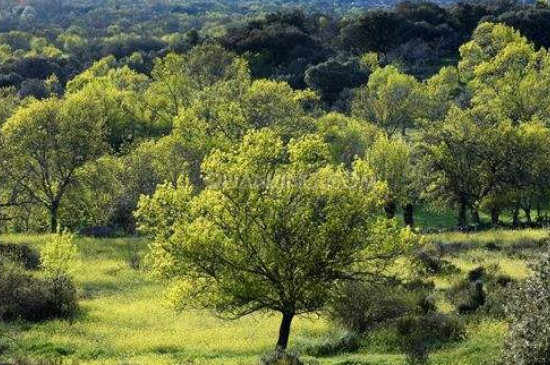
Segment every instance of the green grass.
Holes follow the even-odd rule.
[[[144,272],[131,269],[127,261],[133,252],[146,253],[147,240],[129,238],[104,240],[79,238],[78,242],[83,258],[83,266],[76,279],[81,295],[82,314],[72,323],[65,321],[53,321],[41,324],[0,324],[0,329],[8,332],[16,341],[11,341],[7,356],[28,356],[40,358],[60,357],[86,364],[118,364],[122,363],[143,364],[255,364],[261,355],[271,350],[276,339],[279,322],[278,316],[265,314],[254,315],[235,321],[226,321],[200,311],[188,311],[177,315],[168,305],[164,297],[165,287],[162,283],[151,281]],[[501,271],[517,278],[524,278],[528,273],[526,255],[513,254],[507,251],[487,250],[487,243],[493,243],[503,247],[512,247],[528,240],[543,240],[548,234],[543,230],[510,231],[497,230],[470,234],[462,233],[445,233],[429,236],[430,241],[446,245],[469,243],[472,247],[449,255],[449,259],[462,270],[461,274],[450,277],[437,277],[436,282],[441,289],[464,275],[468,270],[481,265],[497,264]],[[499,356],[506,327],[502,321],[483,319],[469,323],[467,340],[438,351],[432,357],[433,364],[493,364]],[[365,342],[364,348],[357,353],[317,359],[320,364],[404,364],[404,356],[385,345],[389,335],[382,329],[371,334]],[[294,323],[290,347],[299,348],[323,340],[337,330],[320,317],[300,318]],[[40,246],[47,236],[15,236],[0,236],[0,241],[25,243]]]

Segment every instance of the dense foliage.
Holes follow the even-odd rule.
[[[549,319],[548,304],[550,297],[548,286],[550,267],[550,255],[546,252],[536,262],[533,268],[533,275],[515,291],[511,298],[508,306],[511,322],[506,344],[505,362],[514,364],[525,365],[546,364],[549,360],[549,342],[550,334],[547,324]]]
[[[322,312],[331,306],[335,321],[359,333],[391,320],[402,341],[399,346],[415,361],[427,361],[429,349],[437,347],[432,332],[443,331],[451,342],[463,337],[462,323],[433,312],[434,305],[422,292],[422,303],[412,304],[382,296],[374,300],[366,280],[403,280],[393,270],[397,262],[409,269],[412,250],[424,274],[444,274],[458,269],[428,249],[417,251],[421,240],[411,231],[420,210],[454,210],[458,229],[478,229],[484,226],[548,224],[547,208],[550,201],[550,40],[545,28],[550,10],[545,0],[523,6],[511,0],[443,5],[426,2],[402,2],[392,8],[357,11],[313,1],[305,7],[269,12],[273,5],[248,2],[180,3],[55,1],[3,4],[0,13],[0,216],[2,232],[60,232],[61,228],[101,237],[138,233],[155,239],[149,257],[154,272],[173,281],[172,302],[178,307],[201,307],[235,318],[257,312],[280,312],[282,320],[277,347],[286,349],[294,316]],[[31,253],[3,245],[1,253],[17,263],[0,263],[4,293],[0,316],[38,321],[35,311],[43,311],[47,318],[74,315],[76,290],[69,279],[80,256],[70,233],[63,231],[44,244],[40,264],[47,277],[37,278],[17,265],[38,266]],[[447,292],[460,313],[504,314],[500,302],[509,283],[506,279],[481,275],[454,283]],[[27,308],[25,287],[38,298]],[[139,258],[130,258],[132,268],[139,269]],[[515,323],[532,320],[518,315]]]

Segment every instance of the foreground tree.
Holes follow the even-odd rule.
[[[49,211],[51,232],[55,232],[58,225],[58,213],[63,198],[68,189],[76,180],[76,171],[87,162],[96,159],[104,149],[103,125],[100,117],[95,113],[96,109],[93,103],[76,98],[68,100],[51,99],[33,102],[26,107],[18,110],[2,127],[3,149],[2,153],[6,169],[11,179],[34,201],[44,206]]]
[[[351,173],[342,168],[326,164],[330,157],[328,147],[319,136],[305,136],[286,145],[276,133],[265,129],[247,134],[241,145],[233,152],[214,152],[203,165],[206,188],[193,199],[191,185],[180,182],[177,187],[162,185],[152,197],[142,198],[137,214],[142,228],[156,236],[152,256],[156,273],[175,279],[178,289],[174,298],[178,305],[202,307],[234,317],[265,311],[279,312],[283,315],[276,348],[286,349],[288,343],[292,320],[296,316],[321,310],[338,284],[344,281],[378,277],[385,274],[389,264],[412,247],[415,241],[409,230],[402,230],[380,216],[385,185],[375,183],[365,163],[357,160]]]

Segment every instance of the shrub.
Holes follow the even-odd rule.
[[[510,321],[509,331],[506,340],[504,363],[517,365],[546,364],[550,363],[550,308],[549,304],[550,300],[550,253],[546,253],[533,265],[533,274],[512,293],[507,310]]]
[[[20,244],[0,243],[0,258],[4,258],[10,261],[19,263],[24,266],[28,270],[34,270],[39,268],[40,262],[40,258],[37,252],[31,248],[27,245]]]
[[[44,271],[53,276],[71,276],[76,271],[80,265],[79,251],[78,248],[74,242],[74,236],[67,231],[55,235],[45,243],[41,251],[42,261],[42,267]]]
[[[486,275],[486,270],[485,268],[480,266],[480,267],[474,269],[468,272],[468,279],[469,281],[474,282],[482,280]]]
[[[134,245],[131,245],[128,250],[126,256],[126,261],[129,267],[134,270],[137,271],[141,270],[142,264],[142,259],[138,247]]]
[[[0,356],[6,352],[10,347],[11,344],[10,341],[14,341],[4,333],[2,329],[0,329]]]
[[[467,278],[458,282],[447,290],[446,296],[456,305],[457,311],[461,314],[467,314],[482,311],[485,313],[498,317],[504,317],[504,306],[509,292],[515,281],[509,276],[498,273],[498,267],[488,269],[481,267],[472,270],[467,274]]]
[[[390,282],[386,285],[369,283],[353,282],[343,285],[331,304],[329,311],[331,319],[348,330],[357,333],[363,333],[382,323],[394,320],[406,314],[422,314],[427,313],[435,309],[435,303],[430,296],[433,286],[419,281],[414,281],[403,285],[396,285]]]
[[[31,322],[38,322],[53,318],[73,318],[78,310],[77,300],[76,289],[72,283],[67,277],[61,276],[43,279],[34,277],[29,273],[14,265],[6,264],[0,264],[0,320],[10,321],[19,320],[19,319]]]
[[[15,358],[8,364],[11,365],[62,365],[64,360],[60,359],[40,359],[20,358]],[[73,361],[73,365],[77,364]]]
[[[260,361],[260,365],[305,365],[299,358],[297,354],[278,349],[270,354],[264,357]]]
[[[433,314],[425,316],[408,316],[401,318],[397,321],[397,330],[400,337],[400,345],[410,364],[426,364],[429,356],[429,352],[440,347],[444,344],[461,340],[464,338],[465,331],[463,323],[456,318],[448,315],[440,314]]]
[[[406,292],[404,296],[409,297],[409,302],[412,307],[411,313],[415,314],[424,315],[437,312],[436,297],[432,294],[435,288],[435,284],[431,281],[426,281],[415,279],[409,282],[403,284],[403,288]]]
[[[331,319],[351,331],[358,333],[363,333],[375,326],[388,320],[396,318],[403,315],[407,312],[407,307],[403,300],[381,285],[353,282],[343,286],[333,302],[329,311]]]
[[[453,300],[459,313],[463,314],[472,313],[476,311],[486,303],[486,296],[484,287],[481,281],[472,282],[468,280],[464,281],[461,281],[449,289],[448,293]]]
[[[420,274],[451,274],[456,273],[460,271],[456,266],[442,257],[442,253],[434,247],[429,247],[421,250],[416,253],[415,258],[416,263]]]
[[[336,355],[342,353],[348,353],[358,351],[361,347],[361,343],[360,339],[357,335],[352,332],[346,332],[335,338],[330,338],[312,346],[310,346],[306,349],[306,353],[311,356],[319,357],[320,356],[325,356]]]

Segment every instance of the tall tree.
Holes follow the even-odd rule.
[[[28,196],[45,207],[50,215],[50,225],[52,233],[57,229],[59,208],[69,186],[75,182],[77,169],[100,155],[104,149],[104,138],[103,121],[96,113],[96,105],[88,101],[76,98],[64,100],[52,99],[32,102],[27,107],[19,109],[2,127],[2,136],[4,148],[2,152],[10,178],[18,184]]]
[[[385,66],[387,67],[377,69],[372,73],[366,86],[358,89],[352,103],[352,114],[356,117],[375,124],[384,129],[390,137],[396,133],[406,134],[407,129],[415,127],[418,119],[422,114],[424,103],[424,94],[422,91],[420,83],[412,76],[403,73],[393,66]]]
[[[482,202],[497,186],[503,182],[503,175],[506,171],[508,164],[508,154],[511,150],[510,146],[514,143],[514,130],[509,120],[503,119],[496,111],[486,108],[481,108],[462,110],[454,107],[441,124],[431,126],[425,137],[426,158],[432,171],[432,189],[458,206],[458,227],[465,227],[467,223],[467,209],[471,211],[474,224],[480,224],[479,209]]]
[[[384,186],[375,182],[365,164],[357,161],[351,175],[341,167],[334,167],[327,164],[330,159],[328,147],[319,136],[305,136],[286,145],[276,133],[267,130],[248,133],[240,146],[230,152],[216,152],[203,164],[207,187],[193,200],[190,185],[180,183],[177,188],[164,185],[151,197],[143,197],[137,214],[144,229],[152,230],[156,237],[152,254],[157,272],[175,279],[179,289],[178,303],[212,309],[219,313],[239,317],[256,312],[273,311],[283,315],[276,347],[285,349],[288,344],[292,320],[295,316],[321,310],[338,284],[345,281],[383,276],[391,262],[412,247],[415,241],[409,230],[401,230],[381,217],[381,197],[384,193]]]
[[[388,190],[386,195],[384,208],[387,216],[390,219],[394,217],[399,205],[403,210],[405,224],[412,226],[414,223],[414,205],[418,202],[422,188],[422,181],[420,168],[417,163],[412,146],[402,139],[389,139],[386,135],[381,135],[370,147],[367,152],[365,158],[375,177],[387,184]]]

